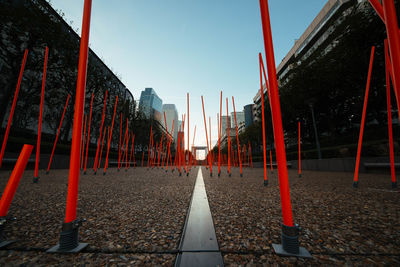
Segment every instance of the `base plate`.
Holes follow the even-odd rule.
[[[300,247],[299,249],[299,253],[297,254],[290,253],[284,250],[281,244],[272,244],[274,250],[276,254],[283,256],[290,256],[306,258],[312,258],[311,254],[303,247]]]
[[[79,243],[78,246],[73,249],[69,250],[65,250],[59,251],[59,244],[56,245],[46,251],[48,253],[77,253],[79,252],[88,246],[88,243]]]
[[[6,240],[1,242],[0,243],[0,248],[3,248],[17,241],[12,240],[10,241]]]

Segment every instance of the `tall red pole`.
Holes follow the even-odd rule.
[[[107,144],[107,148],[106,159],[103,172],[103,176],[105,174],[108,167],[108,158],[109,152],[112,136],[113,128],[115,117],[117,106],[118,96],[117,94],[114,107],[112,123],[111,124],[111,128],[110,130],[108,139]]]
[[[189,175],[189,169],[188,167],[190,159],[190,155],[189,138],[189,93],[187,93],[187,112],[188,116],[187,119],[188,117],[187,124],[187,156],[188,158],[186,163],[186,167],[187,175]]]
[[[121,142],[122,134],[122,130],[123,116],[121,111],[120,116],[120,136],[119,140],[118,155],[118,169],[120,168],[120,164],[121,152]]]
[[[222,116],[222,92],[221,90],[220,97],[220,105],[219,122],[219,154],[219,167],[218,176],[220,176],[221,168],[221,146],[222,130],[222,120],[221,122]]]
[[[88,48],[90,26],[91,8],[92,0],[85,0],[84,5],[84,9],[82,27],[78,73],[75,104],[71,150],[67,199],[65,222],[66,224],[71,223],[76,220],[76,216],[78,195],[79,171],[80,147],[82,132],[82,123],[84,108],[85,94],[87,70]]]
[[[383,0],[382,2],[385,20],[385,23],[388,40],[389,48],[391,59],[391,63],[393,72],[392,72],[394,88],[396,98],[398,107],[400,106],[400,46],[400,35],[397,16],[395,7],[394,0]]]
[[[267,161],[266,152],[266,144],[265,125],[265,120],[264,99],[263,80],[262,71],[264,70],[264,78],[265,76],[265,70],[263,68],[263,61],[261,53],[259,53],[259,57],[260,77],[260,92],[261,96],[262,112],[262,128],[263,142],[263,146],[264,174],[264,186],[268,186],[267,169],[267,164],[266,159]],[[269,92],[269,89],[267,85],[267,81],[265,78],[265,83],[267,87],[267,91]]]
[[[97,169],[99,155],[101,142],[102,136],[106,136],[102,134],[103,132],[103,128],[105,116],[107,99],[107,93],[108,91],[106,89],[105,95],[103,107],[103,110],[101,124],[99,136],[96,152],[95,159],[93,167],[94,174],[95,173],[96,175]]]
[[[196,131],[196,125],[195,125],[193,138],[192,145],[191,154],[193,154],[194,143],[195,139]],[[190,170],[192,162],[190,160],[189,170]]]
[[[212,167],[211,160],[210,149],[208,140],[207,129],[205,113],[204,109],[204,105],[203,96],[201,96],[202,101],[202,105],[203,111],[204,122],[206,137],[208,153],[207,156],[209,163],[210,172],[210,176],[212,176]]]
[[[213,164],[213,157],[212,150],[211,145],[212,147],[211,142],[211,117],[209,117],[209,136],[210,142],[210,146],[209,150],[210,149],[211,165]]]
[[[299,169],[299,177],[301,177],[301,129],[300,120],[298,123],[298,162],[299,160],[298,164],[300,165],[298,165]]]
[[[30,156],[34,146],[25,144],[22,149],[15,166],[0,200],[0,217],[5,217],[7,214],[12,201],[16,191],[21,178],[23,174],[27,164]]]
[[[118,165],[118,171],[119,171],[121,166],[123,166],[123,162],[126,150],[126,147],[124,150],[124,146],[126,146],[126,142],[130,141],[129,140],[129,136],[128,132],[129,134],[128,127],[128,119],[127,117],[126,124],[126,128],[122,145],[121,150],[120,156],[121,155],[120,159],[121,159]]]
[[[367,104],[369,92],[370,82],[372,70],[374,56],[375,46],[372,46],[369,65],[368,75],[366,88],[363,107],[362,118],[360,127],[360,131],[358,144],[357,151],[356,163],[354,176],[353,187],[358,187],[358,182],[359,166],[360,160],[361,148],[363,136],[365,121],[365,119]]]
[[[4,156],[5,149],[7,142],[13,117],[13,116],[15,109],[20,88],[21,83],[24,70],[27,58],[28,52],[26,48],[24,54],[18,80],[16,88],[14,95],[13,101],[10,112],[4,137],[0,154],[0,166],[1,168],[3,158]]]
[[[177,148],[176,150],[175,157],[178,157],[179,163],[179,174],[181,177],[181,158],[180,154],[181,140],[181,125],[179,125],[178,138]]]
[[[147,168],[148,169],[149,169],[150,157],[150,149],[152,142],[152,124],[151,127],[150,136],[149,140],[148,151]]]
[[[69,93],[68,95],[67,100],[65,104],[61,119],[57,132],[55,141],[54,142],[52,151],[50,159],[48,165],[47,171],[48,173],[51,165],[52,160],[55,150],[58,138],[61,128],[63,120],[66,110],[70,97]]]
[[[87,135],[86,148],[86,152],[84,170],[84,174],[86,174],[87,164],[88,153],[90,140],[90,129],[92,113],[93,97],[93,91],[91,95],[91,100],[89,118]],[[85,83],[83,89],[85,92],[86,84],[86,74],[84,74],[85,76]],[[75,126],[75,114],[78,112],[76,111],[75,110],[74,117],[74,128]],[[75,105],[77,105],[77,103],[75,100]],[[84,101],[83,99],[83,103],[84,105]],[[82,73],[81,75],[83,75]],[[85,71],[86,73],[86,70]]]
[[[227,154],[228,160],[227,158],[228,162],[228,171],[227,169],[229,176],[231,176],[230,159],[230,153],[231,155],[230,148],[230,144],[229,127],[229,114],[228,105],[229,107],[228,102],[228,98],[226,98],[227,115],[227,138],[228,152],[228,156]]]
[[[103,133],[103,137],[102,139],[100,152],[99,157],[98,163],[96,167],[96,171],[99,167],[100,169],[102,155],[103,149],[104,141],[106,134],[108,137],[107,132],[108,130],[109,132],[109,127],[107,128],[105,128]]]
[[[386,82],[387,104],[388,125],[388,129],[390,154],[391,172],[392,188],[396,188],[397,184],[395,176],[394,154],[393,136],[392,127],[392,120],[391,115],[392,117],[391,106],[390,85],[391,70],[390,57],[389,59],[388,44],[386,39],[384,43],[385,47],[385,70]]]
[[[233,106],[234,112],[235,124],[237,140],[237,152],[238,158],[240,169],[240,176],[242,177],[243,175],[242,170],[242,166],[240,150],[239,136],[238,133],[237,120],[236,116],[235,107],[234,97],[232,95]]]
[[[294,225],[293,222],[292,207],[291,207],[289,186],[288,177],[283,131],[279,95],[276,74],[274,54],[268,6],[267,0],[260,0],[260,7],[263,30],[265,51],[266,51],[266,62],[269,81],[270,95],[271,97],[270,102],[272,110],[273,122],[274,126],[273,129],[276,146],[276,150],[278,166],[280,190],[282,208],[283,220],[284,225],[291,227]]]
[[[39,113],[38,130],[37,139],[36,152],[35,169],[33,181],[35,183],[39,182],[38,181],[38,172],[40,157],[40,151],[41,131],[42,126],[43,108],[44,96],[47,66],[48,56],[48,48],[46,45],[45,51],[45,55],[43,71],[42,84],[41,90],[40,109]]]
[[[171,145],[173,133],[174,121],[173,119],[171,131],[171,136],[168,143],[168,148],[167,163],[167,167],[166,167],[168,170],[168,163],[169,157],[171,157],[170,147]],[[172,170],[172,165],[173,163],[171,159],[171,161],[171,168]]]
[[[82,170],[83,166],[83,162],[85,149],[85,144],[86,130],[87,126],[86,128],[87,120],[87,114],[85,114],[84,117],[84,128],[82,141],[81,156],[81,160],[80,167]]]

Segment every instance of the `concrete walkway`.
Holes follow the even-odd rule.
[[[217,241],[211,213],[209,206],[203,178],[201,168],[200,166],[198,173],[192,197],[190,209],[186,220],[179,248],[179,253],[176,260],[175,266],[223,266],[223,261]]]

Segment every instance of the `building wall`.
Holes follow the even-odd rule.
[[[139,107],[144,113],[147,118],[151,118],[152,117],[157,120],[161,122],[163,118],[162,111],[162,101],[158,96],[153,88],[145,88],[145,90],[141,92],[140,100],[139,103]]]
[[[245,106],[244,107],[244,112],[245,122],[245,126],[246,128],[253,124],[253,104],[249,104]]]
[[[166,120],[167,124],[167,127],[165,126],[165,122],[163,117],[161,124],[162,122],[163,127],[168,129],[168,131],[171,135],[171,131],[172,125],[174,122],[173,132],[173,136],[174,140],[177,140],[178,134],[179,124],[178,113],[175,104],[164,104],[162,107],[162,113],[166,112],[165,113]]]
[[[229,116],[221,116],[221,134],[222,136],[226,135],[226,130],[228,126],[229,123],[229,129],[231,126],[231,117]]]

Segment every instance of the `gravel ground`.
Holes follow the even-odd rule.
[[[16,239],[20,241],[8,247],[9,251],[1,251],[0,265],[6,264],[17,265],[24,263],[30,263],[34,265],[57,265],[64,262],[78,265],[88,262],[98,266],[104,263],[137,264],[154,265],[161,264],[172,265],[175,259],[176,251],[178,247],[197,172],[193,169],[188,178],[186,175],[179,177],[177,173],[166,172],[160,169],[131,168],[128,172],[109,169],[107,175],[98,174],[94,176],[90,170],[87,175],[80,174],[79,196],[77,217],[88,219],[80,228],[80,241],[90,243],[87,253],[82,253],[75,255],[50,255],[43,252],[57,243],[61,229],[61,224],[64,218],[68,176],[68,170],[52,170],[48,176],[42,170],[39,174],[40,180],[38,184],[32,184],[33,171],[28,170],[24,173],[8,214],[17,218],[6,226],[6,233],[9,240]],[[3,191],[10,175],[11,171],[2,171],[0,175],[0,190]],[[159,256],[157,252],[166,253]]]
[[[352,188],[353,173],[318,172],[304,171],[300,179],[296,170],[289,170],[291,196],[295,222],[303,228],[300,237],[300,244],[313,254],[314,259],[310,260],[277,257],[273,252],[271,243],[281,243],[280,235],[282,222],[278,179],[277,173],[268,172],[269,183],[268,187],[263,187],[263,169],[244,169],[244,177],[239,177],[239,168],[232,170],[232,177],[228,177],[225,168],[220,177],[209,177],[205,171],[204,176],[208,198],[220,247],[226,265],[247,264],[270,264],[274,263],[298,265],[322,264],[335,265],[366,265],[383,264],[400,265],[400,194],[400,190],[392,190],[390,176],[378,174],[359,174],[359,189]]]

